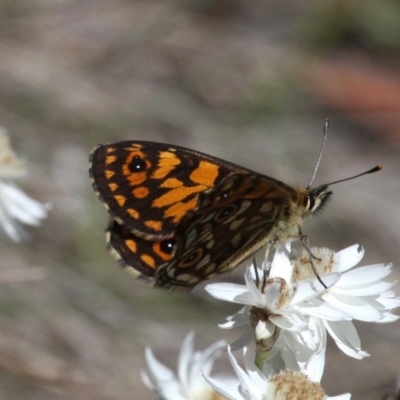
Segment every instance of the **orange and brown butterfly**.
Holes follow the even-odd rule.
[[[90,171],[93,187],[99,198],[106,206],[111,217],[107,232],[107,241],[112,254],[124,264],[134,276],[148,280],[156,287],[190,289],[200,282],[235,268],[238,264],[264,245],[272,242],[279,243],[299,237],[301,226],[305,218],[321,209],[331,196],[328,185],[322,185],[314,189],[292,187],[280,181],[215,157],[182,147],[160,143],[140,141],[125,141],[97,146],[90,155]]]

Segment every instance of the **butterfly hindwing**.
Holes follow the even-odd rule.
[[[98,196],[107,207],[112,217],[120,224],[124,225],[137,236],[152,240],[159,240],[174,236],[177,224],[190,212],[197,207],[198,194],[215,186],[231,173],[253,173],[250,170],[214,157],[182,147],[158,143],[139,141],[126,141],[112,144],[97,146],[90,155],[91,166],[90,171],[93,186]]]
[[[174,240],[169,239],[158,241],[151,241],[141,238],[134,234],[124,225],[119,224],[116,220],[111,220],[106,230],[108,246],[112,254],[121,262],[122,266],[127,268],[130,273],[135,277],[151,281],[157,269],[162,265],[169,262],[172,258]]]

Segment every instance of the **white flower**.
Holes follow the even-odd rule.
[[[245,274],[246,286],[226,283],[206,285],[206,289],[210,294],[219,299],[246,305],[235,316],[228,317],[228,323],[219,326],[224,329],[229,329],[240,326],[245,326],[246,330],[232,346],[233,349],[238,349],[255,339],[257,344],[257,357],[265,357],[255,361],[260,368],[264,363],[266,358],[272,358],[282,351],[281,357],[285,363],[289,363],[291,368],[296,370],[308,363],[311,357],[321,356],[324,360],[326,341],[326,333],[314,320],[310,319],[310,315],[320,316],[324,315],[336,320],[342,318],[349,319],[347,314],[335,311],[330,313],[331,309],[323,306],[309,310],[305,316],[302,312],[302,305],[311,298],[317,296],[325,290],[316,278],[291,284],[292,267],[284,249],[279,249],[274,258],[268,279],[257,286],[252,276],[254,266],[249,267]],[[338,274],[331,274],[325,277],[326,284],[332,285],[338,278]],[[295,369],[295,363],[300,365]],[[258,271],[259,276],[263,271]]]
[[[359,263],[364,254],[363,248],[358,245],[354,245],[336,253],[328,249],[310,249],[316,258],[314,262],[321,279],[325,282],[326,272],[336,272],[340,274],[337,282],[331,285],[326,281],[328,288],[319,297],[315,297],[309,300],[307,307],[303,307],[302,312],[306,313],[310,312],[315,316],[317,311],[323,305],[337,311],[348,315],[348,320],[332,320],[321,318],[321,321],[340,349],[349,356],[356,358],[363,358],[369,354],[360,349],[360,340],[353,324],[350,320],[354,319],[366,322],[387,323],[396,321],[399,317],[388,311],[400,306],[400,300],[391,289],[396,282],[386,282],[381,280],[391,273],[392,264],[377,264],[352,268]],[[309,263],[304,261],[309,256],[305,253],[294,262],[294,275],[299,279],[310,273]]]
[[[10,146],[9,141],[4,131],[0,130],[0,224],[7,235],[15,241],[19,242],[25,234],[20,224],[38,226],[42,220],[47,216],[49,205],[40,203],[26,195],[23,191],[7,180],[25,175],[25,164],[17,158]]]
[[[194,333],[190,332],[185,339],[183,343],[180,351],[177,370],[177,374],[159,362],[154,356],[150,348],[146,348],[145,355],[149,373],[142,371],[142,378],[145,384],[163,400],[208,400],[217,399],[213,390],[203,377],[203,374],[209,376],[215,359],[219,356],[227,344],[223,341],[219,341],[203,351],[194,352],[193,344],[194,340]]]
[[[255,266],[248,267],[245,276],[246,286],[226,283],[206,285],[206,289],[210,294],[219,299],[245,305],[239,312],[229,318],[220,327],[226,329],[242,326],[247,328],[239,339],[231,345],[233,349],[238,349],[255,339],[258,346],[262,345],[266,357],[271,358],[278,354],[283,360],[285,366],[298,371],[294,364],[301,366],[307,364],[314,357],[324,357],[327,331],[339,347],[347,355],[360,359],[370,355],[361,349],[361,344],[356,330],[351,320],[357,319],[362,321],[384,323],[395,321],[399,318],[388,310],[400,306],[400,301],[391,289],[394,283],[381,281],[391,272],[391,265],[378,264],[351,269],[363,258],[364,250],[355,245],[337,253],[324,249],[312,249],[315,266],[327,289],[318,281],[310,266],[308,253],[304,252],[302,256],[290,261],[284,249],[278,250],[272,264],[268,279],[257,287],[252,276]],[[256,363],[260,367],[265,360]],[[258,271],[259,276],[264,271]]]
[[[339,396],[331,397],[326,396],[318,380],[311,380],[308,376],[307,371],[300,372],[288,371],[277,373],[269,366],[262,373],[253,363],[246,348],[244,348],[245,370],[241,368],[232,354],[230,348],[228,348],[228,353],[231,363],[240,382],[239,386],[235,387],[227,385],[215,378],[207,377],[206,378],[210,385],[218,392],[229,400],[281,400],[297,398],[314,400],[323,399],[327,399],[346,400],[351,398],[350,394],[344,394]]]

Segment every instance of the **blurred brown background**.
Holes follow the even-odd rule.
[[[304,229],[313,245],[326,246],[337,250],[358,242],[366,247],[365,263],[394,262],[393,279],[399,278],[400,174],[400,5],[399,1],[332,1],[212,0],[135,1],[131,0],[1,0],[0,5],[0,124],[8,129],[16,153],[29,161],[30,175],[19,183],[31,196],[54,205],[49,217],[41,228],[31,231],[32,241],[19,245],[4,240],[1,249],[1,273],[42,266],[47,271],[44,279],[34,282],[1,284],[0,297],[0,398],[16,400],[107,399],[155,399],[141,382],[140,369],[145,367],[144,347],[149,345],[163,362],[174,368],[180,344],[189,330],[196,330],[199,350],[222,338],[233,340],[241,333],[220,331],[216,324],[237,309],[213,301],[199,286],[190,295],[170,294],[152,289],[121,271],[105,249],[106,211],[92,191],[88,175],[88,153],[96,144],[131,139],[154,140],[186,146],[230,160],[290,183],[308,184],[317,157],[325,118],[329,117],[331,126],[316,185],[358,173],[382,163],[385,168],[380,173],[335,186],[333,200],[322,214],[306,223]],[[357,324],[363,347],[372,357],[359,361],[348,358],[333,345],[329,347],[323,385],[329,395],[351,392],[354,399],[379,399],[393,390],[400,371],[400,332],[398,323],[386,325]],[[241,281],[243,270],[223,278]],[[230,365],[222,363],[221,367],[230,372]]]

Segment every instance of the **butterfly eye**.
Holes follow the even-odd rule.
[[[135,172],[140,172],[146,169],[146,163],[143,159],[138,156],[134,156],[129,166],[130,171]]]
[[[306,196],[305,201],[305,206],[307,210],[311,210],[312,211],[315,205],[315,197],[312,195],[308,195],[310,196]]]
[[[166,254],[172,254],[174,248],[175,242],[173,239],[169,239],[160,242],[160,250]]]

